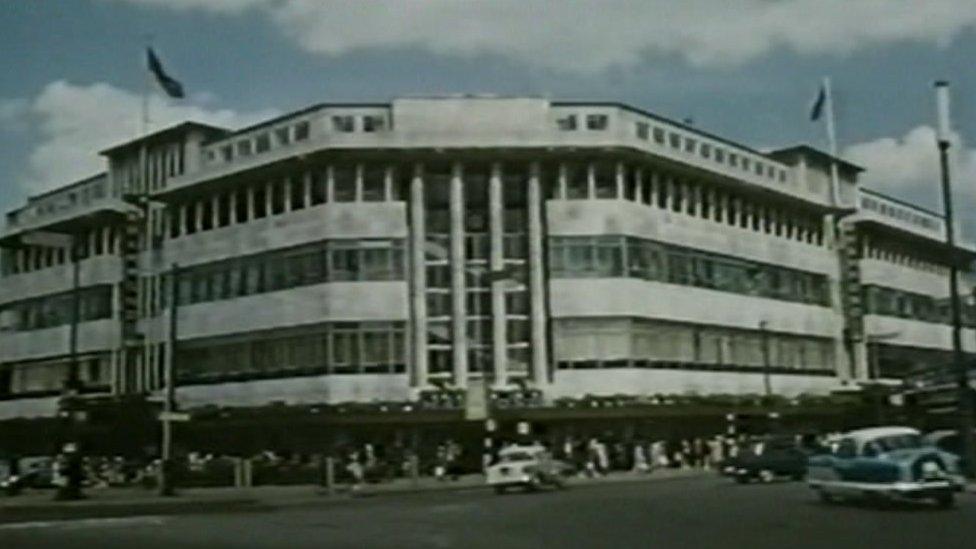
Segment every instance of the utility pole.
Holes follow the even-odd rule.
[[[963,457],[968,470],[964,473],[972,479],[974,473],[974,425],[973,411],[970,395],[968,368],[962,348],[961,335],[962,326],[960,298],[958,288],[958,280],[957,251],[955,241],[950,172],[948,153],[951,143],[951,132],[948,81],[936,81],[935,85],[938,123],[937,134],[937,142],[940,162],[946,238],[950,256],[950,302],[952,326],[953,366],[957,381],[957,409],[959,416],[959,425]]]
[[[177,332],[178,265],[174,263],[170,271],[168,292],[169,296],[169,326],[167,332],[167,348],[164,377],[165,388],[164,403],[164,412],[161,417],[162,425],[161,458],[159,474],[159,492],[161,496],[175,496],[175,491],[173,475],[172,435],[175,407],[175,363]]]
[[[772,394],[768,340],[768,332],[767,328],[768,324],[766,320],[759,321],[759,328],[761,336],[763,373],[764,393],[766,399],[768,400]]]

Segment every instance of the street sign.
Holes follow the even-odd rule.
[[[488,402],[485,381],[482,379],[469,379],[465,402],[465,420],[484,420],[488,418]]]
[[[158,417],[159,421],[178,422],[185,422],[190,421],[190,413],[174,412],[160,412]]]

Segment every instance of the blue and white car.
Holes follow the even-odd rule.
[[[865,497],[887,500],[900,499],[931,499],[944,508],[953,506],[955,493],[964,489],[965,481],[960,473],[958,456],[940,450],[925,441],[917,430],[906,427],[879,427],[851,431],[832,444],[831,453],[813,456],[808,460],[807,484],[827,503],[839,499]]]

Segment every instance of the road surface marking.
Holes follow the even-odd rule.
[[[114,527],[148,525],[161,525],[166,522],[166,518],[162,516],[143,516],[137,517],[93,518],[72,520],[36,521],[4,524],[0,524],[0,530],[11,530],[53,528],[71,529],[82,528]]]

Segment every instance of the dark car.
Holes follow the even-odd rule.
[[[725,466],[725,473],[735,478],[737,482],[746,483],[755,480],[770,480],[775,477],[787,477],[796,481],[802,480],[805,476],[807,465],[807,459],[811,452],[806,448],[798,443],[794,437],[782,436],[778,437],[765,437],[754,439],[739,447],[737,456],[729,460]]]

